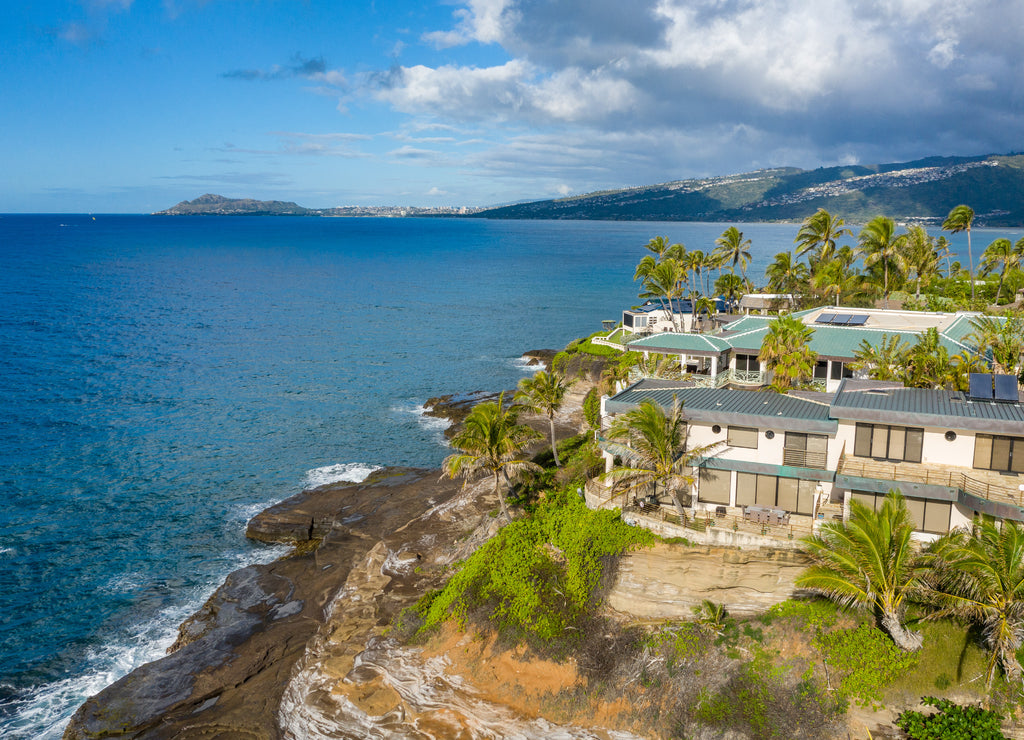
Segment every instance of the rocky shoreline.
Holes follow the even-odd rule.
[[[279,738],[278,709],[296,663],[305,655],[310,641],[324,628],[352,573],[381,544],[390,560],[387,581],[376,595],[373,624],[386,623],[392,613],[412,600],[456,551],[469,553],[474,545],[467,536],[458,548],[451,547],[454,539],[495,523],[486,515],[492,503],[481,497],[465,495],[460,482],[439,479],[438,470],[392,468],[377,472],[361,484],[332,484],[297,495],[262,512],[250,522],[247,534],[257,540],[295,544],[295,552],[267,565],[253,565],[232,573],[201,609],[181,626],[177,642],[166,657],[138,668],[87,701],[76,713],[63,734],[66,739],[126,736],[139,738],[216,737]],[[460,509],[458,521],[444,522],[446,506]],[[404,567],[421,562],[431,567]]]
[[[421,649],[403,646],[386,634],[396,615],[430,589],[442,586],[451,568],[497,532],[496,505],[489,479],[468,485],[442,478],[438,469],[390,468],[375,472],[362,483],[338,483],[303,492],[267,509],[249,521],[246,536],[258,541],[292,545],[294,551],[270,564],[249,566],[231,574],[198,612],[183,623],[168,656],[136,669],[81,705],[64,732],[65,740],[105,737],[315,739],[495,737],[638,738],[620,725],[627,707],[604,707],[598,716],[577,716],[571,707],[554,710],[565,724],[555,725],[537,711],[539,697],[559,707],[556,697],[580,680],[571,665],[559,667],[479,646],[471,635],[444,635],[440,644]],[[607,604],[609,612],[625,624],[687,617],[703,597],[724,603],[737,613],[761,609],[792,594],[792,579],[804,563],[792,554],[758,554],[661,544],[654,550],[626,558]],[[472,393],[429,401],[433,413],[457,423],[474,403],[498,394]],[[577,433],[582,423],[583,383],[574,389],[556,420],[559,437]],[[547,419],[539,416],[522,420],[546,430]]]

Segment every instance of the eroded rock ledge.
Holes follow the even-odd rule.
[[[266,510],[251,521],[247,534],[257,540],[298,545],[294,553],[269,564],[251,566],[232,573],[201,609],[181,626],[178,639],[168,656],[138,668],[87,701],[75,714],[64,733],[66,740],[114,736],[141,738],[202,737],[281,738],[276,714],[290,674],[311,640],[327,621],[332,602],[344,587],[351,572],[377,546],[399,565],[406,560],[427,563],[455,556],[453,542],[460,539],[462,548],[474,547],[472,533],[480,523],[486,531],[492,522],[485,513],[493,503],[482,499],[477,506],[462,506],[455,521],[442,522],[437,515],[461,492],[461,482],[441,481],[437,470],[395,468],[379,471],[362,484],[335,484],[302,493]],[[387,620],[386,592],[400,590],[411,598],[431,575],[431,568],[395,567],[396,575],[381,592],[375,620]]]

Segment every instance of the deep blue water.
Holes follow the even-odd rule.
[[[517,360],[525,350],[562,347],[637,301],[632,272],[651,236],[663,234],[692,248],[711,249],[724,224],[481,221],[475,220],[229,218],[61,215],[0,217],[0,658],[0,737],[57,738],[77,704],[134,667],[163,653],[180,621],[199,606],[228,572],[249,562],[270,560],[281,551],[249,544],[243,534],[248,517],[314,482],[364,475],[370,465],[437,465],[447,452],[439,426],[417,412],[430,395],[510,388],[527,372]],[[758,277],[773,254],[791,248],[796,226],[747,224]]]

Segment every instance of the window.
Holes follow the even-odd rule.
[[[913,462],[922,462],[923,428],[911,428],[857,423],[855,430],[854,456]]]
[[[813,371],[813,379],[827,379],[828,375],[828,361],[824,360],[817,361]]]
[[[853,371],[848,368],[844,363],[836,361],[832,361],[830,376],[832,380],[839,380],[843,378],[853,378]]]
[[[976,435],[974,467],[980,469],[987,469],[1001,472],[1016,473],[1024,473],[1024,439],[982,434]]]
[[[698,500],[703,502],[728,505],[730,502],[731,472],[727,471],[702,468],[699,474]]]
[[[727,436],[727,444],[732,447],[752,448],[755,449],[758,447],[758,429],[752,428],[729,426]]]
[[[644,328],[647,324],[647,316],[638,316],[628,313],[623,313],[623,326],[629,328]]]
[[[736,506],[754,505],[782,509],[792,513],[809,516],[813,513],[814,497],[816,482],[774,476],[749,473],[737,473],[737,485]]]
[[[925,532],[942,534],[949,531],[952,504],[948,502],[927,500],[918,498],[904,497],[904,501],[916,530]],[[885,498],[885,494],[860,491],[852,491],[852,498],[871,509],[875,511],[880,509]]]
[[[760,364],[756,355],[736,354],[736,364],[735,369],[739,372],[760,372]]]
[[[821,469],[826,468],[828,436],[793,432],[786,432],[784,446],[783,465]]]

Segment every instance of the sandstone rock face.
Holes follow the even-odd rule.
[[[607,600],[608,607],[621,614],[638,620],[687,619],[693,616],[692,608],[706,599],[724,605],[731,614],[739,615],[759,613],[795,594],[794,579],[810,564],[805,555],[795,551],[744,551],[721,548],[688,548],[676,545],[659,544],[654,547],[630,553],[621,559],[615,584]]]

